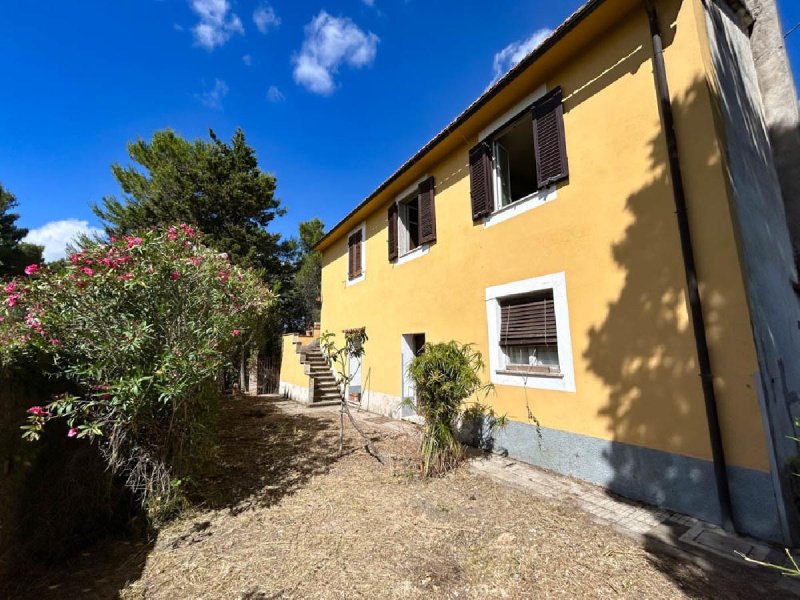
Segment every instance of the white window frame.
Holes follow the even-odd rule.
[[[552,185],[542,190],[538,190],[523,198],[517,200],[504,207],[499,207],[501,184],[498,172],[499,166],[496,160],[497,154],[494,141],[492,147],[492,170],[494,205],[492,213],[484,217],[483,223],[485,228],[498,224],[540,206],[557,198],[556,186]],[[495,135],[511,125],[512,121],[547,92],[546,86],[542,85],[496,119],[479,134],[479,141]]]
[[[362,221],[358,226],[354,228],[347,234],[346,238],[348,258],[346,265],[347,270],[345,275],[346,285],[348,287],[356,284],[364,280],[366,275],[366,222]],[[351,236],[361,229],[361,274],[353,279],[350,279],[349,274],[349,240]]]
[[[576,392],[565,273],[561,272],[490,287],[486,289],[486,305],[488,332],[490,379],[493,384],[569,392]],[[507,371],[507,357],[500,344],[501,312],[501,301],[508,298],[552,289],[557,329],[557,337],[560,374],[551,374]]]
[[[397,266],[401,265],[416,259],[428,253],[430,247],[430,243],[423,243],[418,245],[415,249],[403,251],[408,246],[408,233],[407,229],[403,223],[401,216],[402,212],[401,205],[412,196],[418,195],[419,184],[430,177],[426,174],[418,179],[416,182],[409,186],[401,193],[396,196],[394,202],[397,206],[397,215],[398,229],[397,234],[398,256],[394,263]]]

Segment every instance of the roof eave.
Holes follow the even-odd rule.
[[[428,142],[333,227],[328,233],[323,236],[315,246],[315,250],[322,251],[341,235],[347,223],[360,211],[368,205],[388,187],[444,140],[511,83],[566,35],[607,0],[589,0],[571,15],[558,27],[535,49],[490,87],[442,130]]]

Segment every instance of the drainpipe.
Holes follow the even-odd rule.
[[[644,0],[652,39],[654,77],[662,129],[666,140],[670,173],[687,286],[687,291],[706,411],[722,528],[729,532],[735,532],[731,499],[717,406],[701,301],[699,293],[694,253],[687,210],[685,193],[664,60],[663,46],[656,9],[653,0]]]

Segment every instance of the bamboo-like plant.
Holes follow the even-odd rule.
[[[460,463],[465,455],[465,449],[456,436],[457,421],[469,410],[474,413],[477,407],[483,407],[477,400],[470,405],[468,398],[492,390],[491,384],[483,384],[479,375],[485,367],[482,355],[469,344],[462,345],[455,341],[426,345],[420,354],[414,358],[409,367],[409,375],[415,384],[416,398],[412,405],[425,421],[421,446],[421,467],[423,476],[442,474]],[[504,425],[504,418],[494,419],[496,426]]]

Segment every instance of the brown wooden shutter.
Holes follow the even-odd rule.
[[[362,231],[358,230],[354,235],[355,239],[354,246],[355,250],[354,255],[354,277],[359,277],[362,273],[362,256],[363,246]]]
[[[537,179],[539,190],[568,177],[568,166],[563,119],[562,90],[559,86],[535,102],[533,106],[533,130]]]
[[[557,344],[557,332],[553,298],[551,292],[544,295],[530,296],[501,303],[501,316],[500,345],[505,346],[525,346],[543,344]]]
[[[353,236],[351,235],[348,239],[348,279],[352,279],[354,276],[354,257]]]
[[[436,230],[434,177],[431,176],[420,183],[418,187],[419,219],[419,244],[435,242],[436,238]]]
[[[360,229],[348,237],[348,279],[352,279],[361,275],[362,273],[362,233]]]
[[[388,212],[388,257],[389,261],[397,260],[398,254],[398,207],[396,203],[392,203],[389,207]]]
[[[481,142],[470,150],[469,155],[470,183],[473,221],[491,213],[494,209],[493,184],[491,157],[491,145],[486,142]]]

